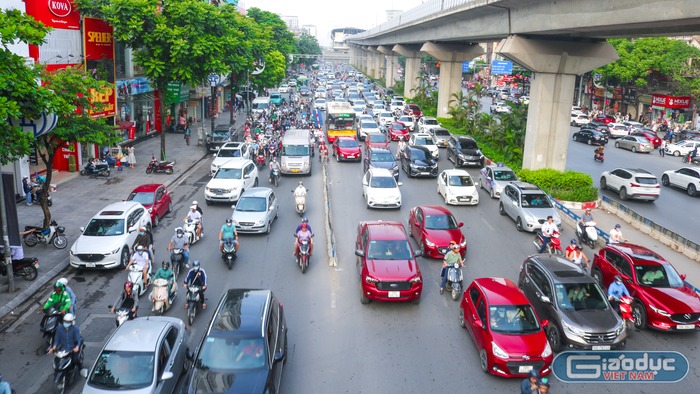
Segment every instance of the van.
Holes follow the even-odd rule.
[[[311,174],[311,148],[308,130],[290,129],[285,134],[282,141],[282,147],[280,153],[280,166],[282,174]]]
[[[261,113],[264,111],[268,111],[270,107],[270,97],[261,97],[254,99],[252,103],[252,111],[255,113]]]

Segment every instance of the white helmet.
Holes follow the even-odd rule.
[[[194,205],[198,205],[198,203],[196,200],[191,203]]]
[[[65,278],[60,278],[57,282],[62,284],[64,287],[67,286],[68,280]]]
[[[63,318],[63,321],[66,322],[73,322],[75,318],[73,314],[71,313],[66,313]]]

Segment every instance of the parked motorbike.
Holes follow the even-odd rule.
[[[58,394],[64,394],[66,391],[66,387],[74,381],[78,375],[84,359],[84,342],[81,338],[77,364],[73,364],[72,353],[72,349],[60,349],[55,352],[55,357],[53,362],[55,391]]]
[[[107,164],[103,164],[93,165],[89,163],[80,171],[80,175],[97,175],[106,177],[110,175],[110,169]]]
[[[690,153],[689,153],[682,157],[682,162],[685,163],[691,162],[691,164],[700,165],[700,156],[697,156],[691,159],[690,158]]]
[[[183,227],[185,234],[188,238],[188,244],[191,246],[195,243],[200,239],[197,235],[197,222],[192,219],[188,219]]]
[[[187,286],[188,294],[187,293],[188,313],[188,321],[190,325],[192,325],[197,312],[197,309],[202,301],[199,293],[201,289],[199,286],[191,285]]]
[[[28,247],[33,247],[38,244],[48,245],[52,243],[58,249],[64,249],[67,245],[67,240],[64,234],[65,230],[64,226],[58,226],[56,221],[54,219],[46,230],[38,226],[25,226],[25,231],[33,229],[36,231],[28,233],[23,236],[23,240]]]
[[[447,280],[445,286],[446,290],[451,292],[452,299],[456,301],[461,297],[461,293],[463,288],[463,275],[461,267],[459,263],[455,263],[447,268]]]
[[[32,182],[30,185],[30,191],[32,198],[32,202],[37,202],[41,200],[42,196],[42,192],[43,182],[38,183]],[[49,207],[52,206],[52,198],[49,192],[47,190],[47,203]]]
[[[176,280],[173,281],[172,288],[172,294],[168,295],[168,280],[160,278],[153,281],[153,290],[151,296],[153,303],[152,311],[156,312],[156,314],[161,315],[171,307],[177,295],[177,285]]]
[[[133,287],[132,291],[140,297],[146,292],[148,287],[150,284],[151,271],[150,264],[148,270],[147,279],[148,283],[144,284],[143,279],[143,272],[139,267],[134,264],[132,264],[129,269],[128,277],[127,281],[133,282]]]
[[[27,281],[31,281],[35,280],[38,276],[38,259],[34,257],[27,257],[25,258],[16,260],[12,260],[12,264],[13,274],[16,277],[20,276]],[[3,276],[7,276],[7,268],[5,264],[0,263],[0,274]],[[4,248],[0,247],[0,256],[4,253]]]
[[[298,252],[296,256],[296,262],[300,267],[303,275],[306,270],[309,264],[310,257],[309,253],[310,249],[310,240],[298,240]],[[295,238],[298,235],[294,234]],[[315,236],[312,233],[311,237]]]
[[[280,171],[276,169],[274,169],[270,174],[270,183],[272,183],[277,187],[279,182],[280,176]]]
[[[184,261],[183,249],[174,249],[172,250],[171,259],[171,266],[174,273],[174,276],[176,280],[178,276]]]
[[[157,173],[161,173],[172,174],[174,171],[174,163],[169,161],[157,161],[153,155],[152,158],[146,170],[146,174]]]
[[[306,196],[295,196],[295,205],[296,211],[301,217],[305,213],[306,207]],[[294,193],[294,190],[292,190],[292,193]],[[308,188],[307,191],[308,193]]]
[[[233,239],[228,238],[224,240],[223,247],[222,259],[228,266],[229,270],[232,270],[233,264],[237,258],[235,250],[235,244]]]
[[[579,243],[588,245],[591,249],[595,249],[596,243],[597,245],[598,236],[596,228],[597,223],[593,221],[585,222],[585,232],[581,222],[577,223],[576,230]]]
[[[627,337],[632,337],[635,326],[634,323],[634,319],[632,315],[632,307],[631,305],[634,300],[631,297],[623,296],[621,298],[617,298],[610,295],[609,298],[615,310],[622,319],[624,320],[627,333]]]
[[[562,250],[559,237],[561,236],[558,232],[554,232],[551,237],[546,248],[545,249],[545,253],[559,255],[563,255],[563,250]],[[544,236],[541,231],[537,231],[533,243],[536,247],[537,251],[539,251],[544,241]]]
[[[44,349],[47,354],[49,350],[52,347],[55,334],[56,331],[60,322],[62,323],[63,315],[60,311],[55,308],[51,307],[44,311],[44,316],[40,324],[40,330],[43,334]],[[39,306],[43,306],[40,302]]]
[[[595,153],[594,156],[594,160],[599,162],[602,163],[604,162],[604,153]]]

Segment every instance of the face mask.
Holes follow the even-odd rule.
[[[178,239],[179,238],[182,238],[183,234],[177,234]]]
[[[141,255],[143,254],[143,251],[139,251],[138,254]]]
[[[199,267],[194,267],[194,270],[197,271],[199,270]]]
[[[69,328],[71,325],[71,323],[63,323],[63,325],[65,328]]]
[[[233,225],[231,223],[227,223],[227,226],[230,227]]]
[[[140,235],[144,235],[145,233],[144,232],[140,232]]]

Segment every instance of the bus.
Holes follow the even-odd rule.
[[[356,137],[357,133],[356,130],[355,121],[356,115],[351,105],[346,102],[329,102],[327,105],[327,112],[325,125],[326,127],[327,139],[330,143],[334,142],[337,137],[342,136],[347,136]]]

